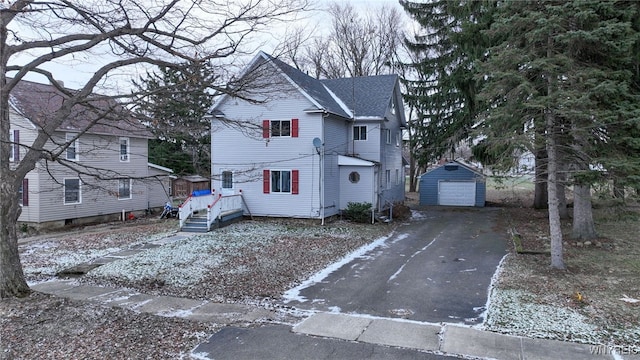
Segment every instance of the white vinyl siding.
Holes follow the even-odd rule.
[[[314,137],[329,139],[329,134],[324,134],[322,128],[323,118],[321,113],[307,113],[302,110],[312,108],[312,103],[295,88],[278,81],[275,91],[287,93],[286,97],[276,96],[274,100],[263,103],[254,103],[228,98],[220,105],[219,110],[224,113],[226,118],[250,121],[256,126],[243,128],[229,127],[214,119],[212,123],[212,135],[215,140],[211,144],[212,187],[216,193],[223,193],[223,172],[228,171],[233,172],[233,181],[237,191],[241,191],[246,202],[246,207],[255,216],[294,217],[319,217],[319,156],[313,144]],[[298,171],[298,192],[306,196],[294,196],[293,192],[294,188],[293,183],[286,196],[275,196],[271,191],[271,174],[269,174],[269,194],[264,191],[264,170],[277,170]],[[291,120],[291,136],[284,138],[264,137],[264,120]],[[351,127],[344,126],[347,122],[342,119],[342,138],[336,140],[344,149],[350,138]],[[326,165],[325,170],[326,178],[332,181],[330,165]],[[298,120],[297,138],[294,134],[293,118]],[[330,163],[335,156],[328,154],[324,157],[326,164]],[[325,215],[332,215],[329,211],[337,211],[335,206],[327,208]],[[327,206],[334,206],[332,201],[323,203]],[[325,148],[330,148],[330,144],[325,143]],[[235,148],[242,151],[228,151]],[[269,122],[269,134],[271,126]]]

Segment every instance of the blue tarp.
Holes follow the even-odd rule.
[[[195,197],[200,196],[210,195],[211,194],[211,190],[207,189],[203,189],[205,190],[194,190],[191,195],[191,196]]]

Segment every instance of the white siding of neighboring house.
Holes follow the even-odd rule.
[[[58,164],[50,163],[46,170],[44,162],[39,162],[33,172],[37,172],[38,188],[29,184],[31,192],[37,192],[37,196],[30,196],[30,205],[37,205],[38,213],[37,218],[21,216],[19,220],[24,221],[44,222],[114,214],[147,209],[148,203],[147,186],[143,180],[133,180],[131,188],[132,195],[130,199],[118,199],[118,180],[95,180],[87,176],[81,176],[83,181],[81,185],[81,204],[64,204],[64,188],[62,184],[64,178],[78,178],[77,173]],[[148,176],[147,164],[148,152],[147,139],[137,138],[130,138],[130,162],[121,162],[119,155],[119,136],[102,136],[90,134],[86,134],[81,137],[79,145],[79,164],[102,169],[114,169],[119,175],[129,178],[142,178]],[[58,141],[64,139],[65,133],[55,133]],[[114,173],[105,173],[109,177],[114,177]]]
[[[288,92],[281,84],[273,91],[286,94],[286,98],[278,98],[268,103],[254,104],[237,99],[228,98],[218,108],[229,120],[250,121],[252,128],[243,123],[242,128],[227,126],[214,119],[212,123],[212,186],[216,193],[221,193],[221,175],[223,171],[233,171],[234,191],[242,190],[247,205],[252,215],[260,216],[293,217],[317,217],[319,213],[318,198],[318,156],[312,142],[315,137],[322,137],[322,114],[307,114],[302,110],[312,107],[312,103],[292,87]],[[299,170],[299,195],[289,194],[263,193],[263,169],[278,170]],[[271,137],[265,140],[262,136],[262,120],[289,120],[293,118],[299,119],[299,137]]]
[[[164,206],[166,202],[171,200],[170,193],[171,181],[170,176],[170,172],[152,166],[148,166],[148,173],[149,179],[145,181],[148,189],[148,198],[147,200],[149,208],[159,208]]]
[[[39,192],[37,191],[39,184],[39,176],[33,171],[29,173],[25,177],[28,181],[28,188],[29,192],[28,197],[28,205],[23,207],[19,220],[20,222],[25,218],[36,219],[33,221],[38,221],[39,217]],[[34,125],[30,121],[19,114],[12,109],[10,109],[10,131],[17,130],[19,131],[19,142],[22,144],[29,145],[33,143],[37,135],[37,131]],[[21,146],[20,151],[19,160],[25,156],[27,149]]]

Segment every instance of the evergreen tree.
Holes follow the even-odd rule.
[[[631,67],[637,60],[637,31],[632,27],[637,14],[637,4],[624,1],[607,2],[574,0],[570,1],[525,2],[515,1],[501,3],[491,30],[487,34],[499,44],[490,49],[490,57],[482,64],[483,76],[487,81],[483,94],[490,103],[483,121],[482,129],[488,144],[507,143],[524,144],[527,140],[535,146],[540,143],[540,135],[544,135],[548,160],[548,178],[550,231],[552,240],[552,267],[563,268],[562,251],[562,235],[559,225],[558,186],[562,169],[569,169],[574,187],[574,236],[585,238],[596,236],[591,213],[590,187],[600,173],[592,170],[594,166],[610,167],[616,164],[620,174],[630,174],[638,160],[637,156],[631,161],[619,162],[621,154],[613,145],[621,142],[621,134],[617,129],[622,125],[632,127],[638,123],[638,109],[637,90],[633,90]],[[627,144],[638,139],[631,133],[623,141]]]
[[[194,62],[175,67],[161,67],[158,72],[147,73],[146,77],[134,82],[134,86],[145,96],[137,101],[137,111],[148,123],[150,128],[156,139],[149,142],[149,158],[150,162],[170,168],[177,174],[197,174],[210,177],[210,120],[205,117],[213,102],[213,96],[208,88],[215,82],[215,76],[207,63],[199,62]]]
[[[422,166],[439,159],[454,149],[462,140],[468,140],[478,109],[477,98],[478,78],[475,77],[477,61],[485,56],[487,46],[486,39],[481,30],[488,28],[491,22],[494,3],[482,1],[462,1],[456,2],[444,0],[421,3],[401,0],[400,3],[408,14],[421,26],[422,32],[412,38],[405,39],[408,49],[421,59],[411,64],[419,75],[415,80],[404,79],[407,87],[411,90],[405,98],[409,106],[416,108],[418,121],[414,125],[414,139],[419,145],[418,162]]]

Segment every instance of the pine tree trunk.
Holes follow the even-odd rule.
[[[19,210],[16,194],[14,187],[10,185],[10,181],[4,181],[0,187],[0,198],[3,206],[0,210],[0,298],[19,297],[24,297],[29,295],[31,291],[26,283],[19,256],[16,227],[17,227],[16,214]],[[0,173],[0,177],[4,180],[8,177]]]
[[[558,199],[559,215],[561,219],[569,219],[569,211],[567,206],[566,191],[566,184],[567,176],[562,165],[563,171],[558,172],[557,177],[558,175],[557,191]]]
[[[557,135],[556,118],[553,109],[545,109],[546,146],[548,159],[547,166],[548,212],[551,243],[551,267],[557,269],[565,269],[563,257],[563,238],[560,219],[558,195],[557,191],[558,187],[558,176],[559,160],[556,137]],[[553,82],[553,76],[546,74],[545,78],[547,82],[547,96],[552,97],[555,88]],[[553,46],[553,37],[550,33],[547,38],[547,54],[550,59]]]
[[[551,243],[551,267],[557,269],[565,269],[563,258],[563,239],[561,227],[557,189],[557,175],[555,155],[556,151],[555,146],[555,142],[553,139],[553,135],[550,135],[548,142],[548,212]]]
[[[576,239],[587,240],[596,238],[597,236],[595,229],[592,212],[591,193],[590,185],[581,185],[576,184],[574,187],[574,197],[573,220],[572,238]]]
[[[535,156],[535,188],[533,208],[537,209],[546,209],[548,206],[547,177],[547,154],[546,149],[537,149]]]

